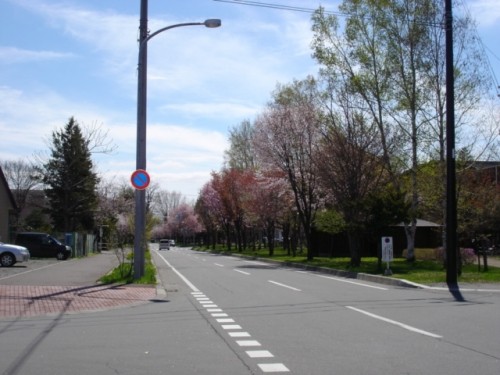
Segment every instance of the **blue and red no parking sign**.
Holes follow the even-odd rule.
[[[135,171],[134,171],[131,176],[131,182],[134,188],[138,190],[143,190],[147,188],[149,186],[150,182],[150,176],[145,170],[139,169]]]

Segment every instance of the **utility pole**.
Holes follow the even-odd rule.
[[[147,51],[148,25],[148,0],[141,0],[140,15],[139,40],[138,82],[137,122],[137,143],[136,166],[136,170],[146,170],[146,133],[147,77]],[[140,279],[144,274],[144,258],[146,242],[145,237],[146,196],[145,190],[135,190],[135,227],[134,250],[134,279]]]
[[[457,265],[457,237],[456,233],[457,227],[456,191],[455,138],[454,92],[453,29],[452,0],[445,0],[445,18],[446,40],[446,182],[446,194],[447,198],[446,211],[446,279],[449,286],[457,285],[457,278],[458,274]]]

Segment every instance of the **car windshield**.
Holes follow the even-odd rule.
[[[59,241],[53,237],[49,236],[49,240],[55,242],[55,243],[60,245],[61,244],[60,241]]]

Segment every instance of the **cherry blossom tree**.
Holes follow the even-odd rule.
[[[312,238],[312,231],[315,215],[321,203],[317,174],[315,170],[314,155],[317,150],[318,141],[320,137],[321,116],[317,104],[316,82],[312,77],[302,81],[294,81],[291,85],[279,86],[273,96],[273,100],[255,122],[254,146],[256,150],[260,165],[267,169],[277,169],[283,172],[286,177],[294,197],[295,204],[304,233],[308,250],[306,255],[309,260],[313,259]]]

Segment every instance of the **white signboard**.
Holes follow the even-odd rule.
[[[391,237],[382,237],[382,261],[385,262],[391,262],[393,259],[393,238]]]

